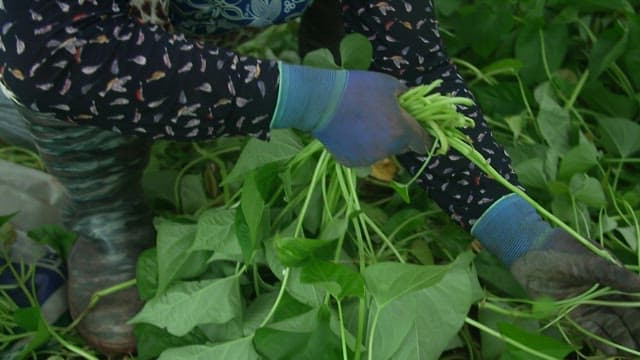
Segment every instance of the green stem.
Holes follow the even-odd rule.
[[[540,47],[543,66],[548,79],[553,82],[553,76],[550,69],[548,62],[546,51],[546,47],[544,34],[541,28],[540,30],[539,28],[538,33],[540,41]]]
[[[398,251],[395,247],[390,240],[374,222],[369,217],[365,215],[361,215],[362,218],[367,225],[383,240],[384,244],[388,246],[392,251],[396,257],[399,262],[403,263],[407,262]]]
[[[182,201],[180,192],[182,179],[187,171],[199,163],[208,159],[205,157],[198,157],[190,162],[181,169],[176,178],[174,185],[174,199],[178,213],[182,213]]]
[[[301,210],[299,216],[294,235],[296,237],[302,236],[302,228],[305,216],[311,201],[312,196],[315,188],[320,178],[322,172],[326,172],[326,165],[329,158],[328,152],[323,151],[317,164],[313,174],[309,185],[309,189]]]
[[[427,212],[421,212],[417,214],[412,216],[411,216],[405,220],[397,226],[395,228],[388,236],[388,240],[390,244],[391,242],[395,237],[402,229],[413,221],[419,218],[426,218]],[[386,248],[386,243],[384,243],[377,252],[378,256],[384,252]],[[418,233],[423,235],[423,232]]]
[[[522,80],[519,75],[516,75],[521,96],[526,108],[528,114],[531,120],[535,119],[535,115],[527,97],[526,90],[526,88]]]
[[[343,360],[348,360],[348,356],[346,340],[346,336],[344,324],[344,318],[340,299],[336,298],[335,298],[337,305],[338,313],[340,325],[340,333],[342,350],[343,356]]]
[[[539,204],[521,189],[508,181],[496,170],[488,162],[477,150],[461,140],[453,137],[450,141],[451,146],[457,150],[475,164],[488,175],[514,193],[516,193],[532,205],[539,212],[553,223],[566,231],[574,237],[586,247],[596,254],[617,264],[619,262],[606,251],[600,249],[554,215]]]
[[[50,335],[64,347],[70,351],[88,360],[99,360],[98,357],[91,354],[83,349],[68,342],[64,339],[45,321],[42,323],[44,323]]]
[[[30,331],[32,332],[26,332],[14,335],[4,335],[0,336],[0,343],[4,344],[8,344],[21,339],[29,337],[35,334],[37,332],[33,331]]]
[[[359,298],[358,316],[357,333],[355,347],[355,355],[354,360],[359,360],[361,356],[362,347],[362,343],[364,336],[364,324],[366,313],[366,306],[364,298]]]
[[[640,351],[635,350],[621,345],[604,338],[600,336],[585,329],[570,318],[567,318],[567,321],[577,329],[581,333],[589,337],[597,340],[603,343],[622,351],[632,354],[636,356],[640,356]]]
[[[626,200],[623,203],[627,210],[628,210],[631,217],[633,221],[633,226],[635,231],[636,243],[636,255],[637,263],[640,264],[640,224],[633,208]]]
[[[290,274],[290,269],[288,266],[284,271],[284,277],[279,291],[276,299],[274,303],[270,309],[266,317],[264,318],[259,327],[261,328],[265,326],[271,319],[278,307],[286,290],[286,289]]]
[[[307,212],[314,189],[320,178],[320,174],[326,171],[326,166],[328,159],[328,153],[324,150],[317,164],[312,177],[304,203],[300,212],[294,235],[294,237],[300,237],[303,233],[302,225]],[[290,269],[288,266],[284,271],[284,277],[278,294],[275,302],[272,306],[267,315],[260,325],[260,327],[264,327],[268,323],[278,307],[286,290],[290,276]]]
[[[604,158],[602,161],[606,163],[631,163],[636,164],[640,163],[640,158]]]
[[[373,359],[373,346],[375,331],[379,317],[381,309],[377,308],[371,326],[371,330],[369,335],[368,348],[368,359],[371,360]]]
[[[478,68],[469,62],[466,61],[459,58],[452,58],[452,62],[457,65],[462,66],[468,69],[475,75],[477,79],[473,80],[472,83],[481,80],[485,82],[490,85],[495,85],[498,83],[495,79],[485,76],[483,72]]]
[[[0,149],[0,157],[6,157],[11,160],[11,157],[7,154],[11,152],[21,153],[31,159],[36,163],[35,167],[41,170],[45,170],[45,166],[42,160],[38,154],[30,150],[17,146],[7,146],[9,147],[4,147]]]
[[[26,288],[25,284],[25,280],[29,278],[29,274],[25,277],[19,275],[12,262],[8,260],[6,263],[9,269],[17,283],[18,286],[26,297],[28,301],[31,306],[39,306],[35,298],[33,297],[31,292]],[[11,259],[7,253],[6,248],[2,245],[2,251],[4,259]],[[20,262],[22,268],[25,264]],[[35,266],[33,266],[33,270],[35,273]],[[31,270],[28,272],[31,273]]]
[[[92,294],[89,303],[85,309],[76,317],[72,323],[63,330],[63,333],[66,333],[72,330],[88,313],[100,300],[102,298],[109,295],[126,289],[136,285],[137,282],[135,278],[130,280],[126,281],[104,289],[99,290]]]
[[[507,316],[519,318],[538,319],[538,317],[530,313],[514,310],[505,309],[499,306],[494,304],[487,301],[483,301],[478,304],[479,308],[483,308],[499,314],[505,315]]]
[[[571,96],[565,104],[564,109],[567,110],[573,107],[584,86],[584,85],[588,79],[589,75],[589,70],[586,70],[582,75]]]
[[[347,217],[354,211],[359,211],[359,204],[353,200],[355,193],[350,192],[347,179],[346,179],[349,175],[349,170],[336,163],[335,166],[335,172],[337,181],[347,205]],[[359,298],[357,332],[356,336],[354,360],[359,360],[362,354],[362,343],[364,336],[364,325],[366,313],[366,306],[364,298]],[[365,269],[365,256],[361,231],[357,219],[352,219],[352,223],[354,226],[354,230],[356,237],[356,244],[358,249],[359,265],[359,271],[362,275]],[[339,257],[339,252],[335,255]],[[338,248],[337,252],[341,250]]]
[[[465,322],[470,325],[490,335],[500,339],[511,345],[515,346],[519,349],[524,351],[541,359],[550,360],[558,360],[553,357],[538,351],[525,345],[502,334],[488,327],[483,324],[472,319],[466,316]]]

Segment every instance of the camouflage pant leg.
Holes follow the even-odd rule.
[[[126,237],[126,233],[139,229],[147,233],[151,225],[151,215],[142,192],[141,177],[148,160],[150,144],[147,140],[130,137],[88,126],[77,126],[57,120],[48,115],[34,112],[24,108],[19,108],[27,122],[31,133],[48,171],[60,181],[66,190],[67,200],[62,213],[65,224],[69,229],[91,238],[106,241],[116,238]]]

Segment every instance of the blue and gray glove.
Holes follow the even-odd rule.
[[[640,276],[594,254],[563,230],[553,228],[539,216],[533,207],[518,195],[512,193],[502,198],[486,211],[474,225],[471,232],[487,249],[499,258],[507,265],[518,282],[533,296],[549,296],[559,300],[575,296],[587,290],[597,283],[624,292],[640,292]],[[633,349],[640,350],[640,308],[611,307],[590,305],[582,305],[570,313],[570,317],[584,328],[602,337]],[[607,354],[612,355],[616,353],[616,349],[599,341],[594,345]],[[608,300],[629,301],[629,297],[621,295]]]
[[[426,153],[429,139],[423,128],[407,113],[399,105],[397,98],[405,89],[400,81],[388,75],[366,71],[328,70],[280,63],[280,86],[277,106],[270,128],[295,128],[310,133],[324,144],[327,149],[343,164],[350,167],[369,165],[388,156],[412,150],[421,153]]]

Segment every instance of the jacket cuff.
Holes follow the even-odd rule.
[[[283,128],[294,128],[309,132],[321,130],[333,117],[344,93],[348,79],[348,70],[326,70],[306,66],[292,65],[279,62],[279,68],[280,72],[278,98],[275,112],[270,127],[274,129]]]

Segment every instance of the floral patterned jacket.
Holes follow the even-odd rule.
[[[131,0],[132,10],[136,16],[147,22],[163,25],[164,27],[174,26],[184,33],[197,36],[215,35],[238,29],[251,28],[259,28],[275,24],[283,23],[300,16],[311,2],[310,0],[173,0]]]

